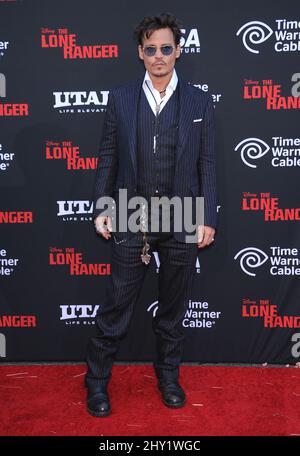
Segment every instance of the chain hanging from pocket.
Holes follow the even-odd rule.
[[[143,230],[143,240],[144,244],[142,249],[141,258],[142,262],[146,264],[146,265],[150,263],[151,255],[148,253],[150,248],[150,244],[148,243],[147,232],[147,216],[145,207],[145,203],[142,204],[140,221],[142,232]]]

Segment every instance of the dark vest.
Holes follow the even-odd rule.
[[[143,196],[148,201],[149,207],[148,231],[153,233],[151,216],[159,223],[159,233],[162,229],[162,207],[159,208],[159,212],[151,211],[150,200],[152,196],[172,196],[172,191],[176,160],[176,149],[178,138],[179,110],[179,85],[171,96],[159,114],[156,117],[152,110],[142,87],[141,86],[138,108],[137,145],[137,194]],[[173,225],[174,215],[172,205],[170,211],[170,231],[173,232]],[[154,135],[156,138],[154,148]]]
[[[171,196],[172,189],[175,170],[176,156],[175,157],[178,134],[179,112],[179,98],[178,94],[179,88],[177,84],[176,89],[159,114],[156,117],[152,110],[142,87],[141,86],[138,109],[137,148],[137,194],[145,197],[166,195]],[[156,148],[154,153],[154,136],[156,132]]]

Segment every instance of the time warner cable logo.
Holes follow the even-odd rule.
[[[270,149],[267,143],[260,139],[255,137],[251,137],[243,140],[236,146],[234,150],[240,152],[241,158],[245,165],[254,168],[258,166],[250,161],[259,159],[265,155]]]
[[[0,57],[3,57],[5,52],[3,51],[7,51],[9,45],[9,41],[0,41]]]
[[[275,168],[281,168],[286,167],[288,168],[300,166],[300,137],[285,137],[278,135],[269,139],[269,144],[260,138],[254,137],[246,138],[238,143],[233,151],[241,153],[240,154],[241,159],[245,165],[253,169],[257,168],[257,163],[260,162],[260,159],[268,154],[270,165]]]
[[[252,276],[256,276],[256,274],[251,270],[263,265],[268,259],[268,255],[267,255],[261,250],[255,247],[248,247],[241,250],[234,256],[234,260],[239,259],[241,268],[245,274]]]
[[[297,20],[276,19],[274,27],[277,30],[274,30],[266,23],[259,21],[252,21],[248,22],[239,28],[236,35],[242,38],[243,45],[250,53],[259,54],[257,47],[269,39],[274,33],[275,41],[274,48],[275,52],[291,52],[300,51],[300,22]]]
[[[257,276],[253,271],[256,268],[260,267],[269,260],[270,267],[269,272],[271,276],[300,276],[300,249],[295,247],[270,246],[269,248],[270,252],[268,256],[264,251],[255,247],[247,247],[241,250],[234,256],[234,260],[239,259],[240,267],[244,273],[250,276]]]
[[[236,36],[241,35],[243,44],[248,51],[252,53],[258,54],[260,52],[256,49],[254,49],[253,45],[255,46],[264,42],[273,34],[273,30],[266,24],[260,21],[250,21],[245,24],[240,28],[236,34]]]

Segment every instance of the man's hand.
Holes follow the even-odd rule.
[[[198,227],[198,240],[197,244],[198,248],[202,248],[211,244],[214,240],[215,229],[213,227],[200,225]]]
[[[94,222],[95,228],[98,234],[101,234],[106,240],[110,239],[112,230],[112,226],[111,217],[107,216],[101,216],[99,215],[95,220]]]

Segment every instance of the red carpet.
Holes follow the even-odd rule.
[[[1,422],[0,435],[32,435],[36,436],[89,435],[147,436],[216,435],[264,435],[269,436],[300,435],[300,370],[295,368],[192,366],[181,366],[181,382],[187,393],[187,405],[180,409],[170,409],[164,406],[157,389],[155,376],[151,365],[115,365],[109,389],[111,399],[112,413],[108,418],[94,418],[88,415],[85,409],[85,390],[83,386],[83,375],[86,369],[84,365],[62,365],[0,366],[0,414]]]

